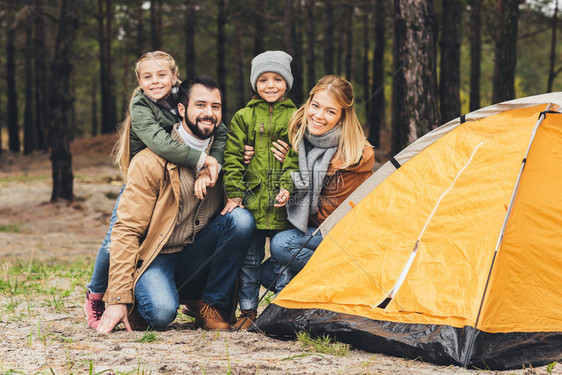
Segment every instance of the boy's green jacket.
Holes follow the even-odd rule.
[[[253,99],[243,108],[236,113],[232,119],[225,150],[224,177],[223,181],[228,198],[243,197],[243,204],[253,215],[258,229],[284,230],[292,227],[288,221],[285,207],[278,208],[274,207],[276,196],[282,187],[292,193],[293,183],[289,173],[298,169],[297,155],[292,148],[288,151],[283,164],[277,160],[271,150],[273,142],[280,139],[289,144],[288,133],[288,123],[296,108],[293,102],[289,99],[282,100],[271,105],[263,99]],[[254,146],[255,153],[249,165],[243,164],[244,145]]]

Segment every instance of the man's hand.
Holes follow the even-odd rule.
[[[272,143],[273,147],[269,149],[274,153],[274,157],[279,161],[283,163],[286,156],[290,147],[287,143],[281,140],[276,140],[278,141]],[[243,158],[244,164],[249,164],[254,156],[255,152],[253,147],[245,144],[244,149],[244,153]]]
[[[275,142],[272,143],[274,147],[271,147],[271,151],[274,153],[274,157],[279,161],[283,163],[286,156],[289,150],[290,146],[285,142],[279,139]]]
[[[274,204],[274,207],[282,207],[286,205],[289,199],[290,195],[289,191],[285,189],[281,189],[279,193],[275,198],[277,202],[278,203]]]
[[[214,186],[214,185],[217,180],[218,174],[218,164],[217,160],[213,157],[209,155],[207,155],[204,162],[204,166],[207,168],[202,169],[202,171],[206,170],[210,177],[210,181],[213,185],[210,186]]]
[[[224,208],[221,213],[221,215],[225,215],[228,211],[230,214],[234,208],[239,207],[244,208],[242,204],[242,198],[238,197],[236,198],[229,198]]]
[[[207,186],[214,186],[214,183],[211,184],[211,178],[209,174],[207,173],[203,173],[199,175],[194,184],[194,194],[197,198],[202,200],[207,193]]]
[[[103,314],[97,328],[97,332],[102,333],[107,333],[111,332],[118,323],[123,322],[128,332],[132,330],[128,320],[127,304],[116,304],[114,305],[109,305]]]

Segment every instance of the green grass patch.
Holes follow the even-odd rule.
[[[305,348],[316,352],[338,356],[343,356],[347,355],[351,347],[347,344],[340,343],[328,336],[324,335],[320,337],[313,338],[307,331],[302,331],[297,334],[297,341]]]
[[[44,174],[46,175],[40,174],[42,175],[25,175],[9,177],[4,177],[0,178],[0,183],[26,183],[51,180],[51,174]]]
[[[44,295],[47,298],[45,304],[53,307],[58,310],[64,309],[64,299],[68,297],[72,288],[78,285],[85,285],[89,279],[93,262],[88,259],[80,259],[69,262],[55,263],[35,263],[32,258],[29,262],[25,262],[18,260],[16,264],[5,263],[0,266],[0,294],[6,296],[24,296],[38,294]]]
[[[20,229],[18,225],[16,224],[10,224],[6,225],[0,225],[0,232],[6,232],[15,233],[19,233],[20,231]]]
[[[158,337],[155,332],[148,328],[139,339],[136,340],[137,342],[142,343],[149,343],[158,340]]]

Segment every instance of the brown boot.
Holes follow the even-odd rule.
[[[233,327],[234,330],[246,330],[252,326],[257,317],[257,311],[255,310],[242,310],[240,316],[238,320]]]
[[[206,303],[202,300],[198,300],[197,307],[194,312],[196,324],[200,325],[203,329],[208,330],[230,330],[230,326],[224,319],[220,312],[215,308]]]

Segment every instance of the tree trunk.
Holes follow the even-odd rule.
[[[298,14],[293,13],[293,0],[285,0],[284,5],[284,31],[286,50],[293,57],[292,64],[292,73],[294,78],[293,85],[290,93],[292,100],[296,103],[302,103],[303,98],[302,49],[302,38],[300,30],[297,30],[298,24],[300,24]]]
[[[315,62],[315,38],[316,36],[314,19],[315,21],[315,0],[306,0],[305,6],[306,12],[306,18],[305,27],[307,39],[306,61],[307,69],[307,73],[306,86],[309,90],[314,86],[316,82]]]
[[[196,51],[195,50],[195,21],[196,23],[195,5],[194,0],[186,0],[185,4],[186,8],[185,15],[185,30],[186,34],[185,39],[186,67],[186,74],[189,79],[195,76]]]
[[[395,19],[394,60],[396,74],[393,83],[392,153],[397,153],[411,142],[432,129],[438,122],[436,66],[436,23],[432,0],[412,0],[407,2],[403,0],[394,0]]]
[[[384,65],[384,56],[386,44],[386,4],[387,0],[374,0],[375,4],[375,44],[373,62],[373,67],[372,96],[370,108],[371,112],[369,124],[369,140],[371,144],[377,148],[380,147],[380,131],[384,123],[385,116]]]
[[[500,26],[497,33],[496,46],[495,65],[494,69],[493,102],[496,103],[510,100],[515,98],[515,80],[516,62],[517,53],[516,53],[518,29],[519,9],[519,0],[499,0],[499,14]]]
[[[236,61],[236,94],[237,108],[243,108],[246,103],[246,92],[245,88],[249,86],[245,78],[244,73],[244,56],[242,48],[243,37],[242,30],[241,19],[237,18],[235,21],[235,39]]]
[[[37,150],[37,130],[35,125],[33,111],[34,113],[33,78],[33,29],[34,13],[33,0],[26,0],[27,13],[25,21],[25,102],[24,125],[24,154],[28,154],[36,150]]]
[[[72,160],[70,151],[71,121],[73,101],[71,93],[70,80],[73,67],[71,61],[73,44],[78,26],[78,17],[77,2],[70,0],[61,0],[59,21],[55,47],[54,60],[51,66],[52,79],[50,102],[52,109],[52,137],[51,154],[53,187],[51,201],[56,201],[60,199],[73,200],[73,183]]]
[[[344,64],[343,60],[345,48],[344,50],[344,42],[346,38],[346,26],[344,25],[341,31],[336,34],[337,38],[335,50],[336,57],[335,66],[335,72],[339,75],[343,75],[344,69]],[[340,25],[344,24],[344,16],[340,14],[339,21],[336,21],[336,24]]]
[[[371,4],[367,2],[363,9],[363,35],[362,66],[362,79],[361,79],[363,86],[363,99],[364,107],[367,118],[367,126],[370,118],[370,103],[369,99],[370,95],[370,88],[369,81],[370,83],[369,70],[369,50],[370,48],[369,31],[371,8]]]
[[[108,95],[108,115],[107,132],[111,133],[115,131],[117,126],[117,111],[116,102],[115,83],[115,79],[113,76],[113,64],[111,43],[113,39],[112,34],[112,26],[113,14],[112,10],[114,5],[112,0],[106,0],[106,31],[105,33],[106,41],[105,45],[106,49],[107,79]]]
[[[293,39],[292,30],[292,24],[291,26],[293,16],[292,11],[292,0],[284,0],[284,16],[283,20],[284,30],[284,39],[287,51],[294,59],[295,56],[295,50],[294,46],[296,41]]]
[[[161,0],[151,0],[150,12],[151,32],[151,45],[153,51],[160,50],[162,49],[161,30]]]
[[[550,62],[549,68],[549,72],[547,86],[547,92],[552,92],[554,80],[557,74],[555,71],[556,51],[556,38],[557,24],[558,4],[558,0],[555,0],[555,8],[554,13],[552,18],[551,39]]]
[[[334,48],[333,31],[333,4],[332,0],[325,0],[324,3],[325,10],[324,25],[324,74],[334,74],[333,63]]]
[[[482,30],[481,14],[482,0],[471,0],[470,4],[471,8],[470,18],[471,32],[470,50],[471,59],[470,88],[469,111],[471,112],[481,108],[480,86],[481,64],[482,42],[481,34]]]
[[[17,100],[16,79],[15,47],[14,43],[16,22],[11,15],[12,11],[12,3],[9,1],[7,8],[7,19],[8,25],[6,35],[6,48],[7,52],[6,59],[6,77],[7,81],[8,113],[8,124],[9,146],[9,150],[13,152],[20,153],[19,127],[18,122],[18,111]]]
[[[302,26],[303,22],[302,21],[304,16],[302,12],[303,11],[299,1],[295,1],[296,9],[293,13],[291,24],[292,38],[295,42],[293,59],[292,64],[292,72],[294,76],[294,80],[292,89],[294,100],[297,105],[299,105],[304,102],[304,68],[303,57],[304,31]]]
[[[34,46],[34,57],[35,101],[35,123],[37,138],[37,144],[38,148],[44,151],[48,151],[49,145],[48,136],[49,132],[48,127],[50,123],[49,118],[49,114],[48,97],[46,89],[48,86],[48,77],[46,60],[47,56],[45,37],[45,18],[43,14],[43,9],[46,0],[35,0],[35,23]]]
[[[254,5],[254,57],[261,53],[265,51],[264,37],[267,33],[267,24],[264,22],[266,14],[267,9],[265,0],[255,0]]]
[[[145,52],[144,29],[144,11],[142,6],[145,0],[137,0],[137,5],[136,12],[137,10],[136,29],[136,52],[138,58]]]
[[[98,12],[97,16],[99,49],[100,68],[101,104],[101,134],[114,133],[117,121],[115,98],[113,89],[114,81],[111,72],[111,50],[110,46],[111,38],[111,26],[110,22],[111,14],[111,1],[98,0]]]
[[[347,80],[352,81],[353,79],[353,39],[353,4],[345,1],[344,6],[344,14],[345,36],[345,48],[341,48],[345,51],[345,75]]]
[[[227,19],[226,8],[226,0],[218,0],[217,30],[217,74],[219,87],[220,87],[223,94],[223,101],[222,106],[223,114],[227,115],[227,102],[226,98],[227,94],[226,73],[226,47],[225,45],[226,41],[225,28]]]
[[[128,109],[130,100],[130,95],[129,82],[131,82],[131,78],[135,79],[137,76],[132,77],[131,70],[130,56],[124,49],[122,52],[122,74],[120,88],[121,107],[120,110],[119,122],[123,122],[127,114]]]
[[[460,34],[462,5],[460,0],[442,0],[443,12],[443,17],[441,35],[441,52],[439,89],[440,109],[440,119],[439,123],[444,123],[460,116],[461,107],[460,98]]]
[[[91,91],[91,110],[92,114],[91,131],[92,136],[94,137],[98,135],[98,118],[97,113],[98,109],[97,98],[97,78],[94,76],[92,80]]]

